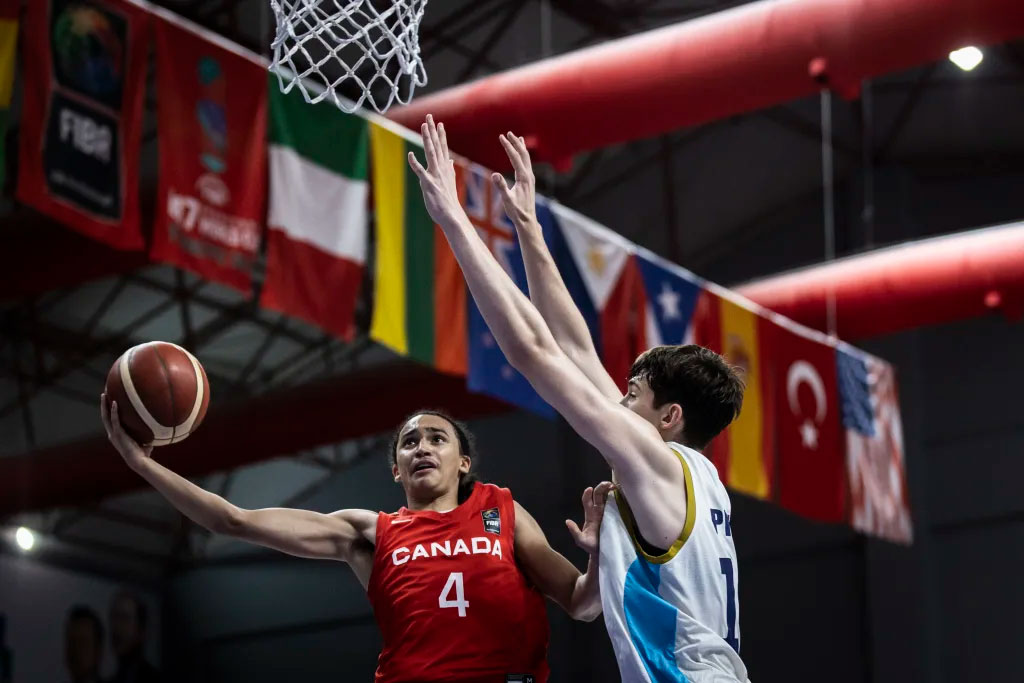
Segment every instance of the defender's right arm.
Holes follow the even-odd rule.
[[[502,198],[506,212],[516,226],[526,271],[530,298],[548,326],[556,342],[565,354],[604,395],[616,401],[622,400],[622,392],[601,361],[585,320],[573,301],[544,240],[542,229],[536,217],[535,178],[528,150],[524,139],[509,132],[499,138],[515,171],[515,183],[510,189],[501,175],[496,173],[491,178]]]
[[[281,508],[250,510],[239,508],[223,498],[201,488],[151,459],[152,446],[141,447],[127,435],[119,422],[116,402],[108,412],[105,395],[101,400],[101,414],[108,437],[128,465],[148,482],[179,511],[197,524],[212,532],[231,536],[299,557],[340,560],[350,563],[363,559],[359,551],[374,543],[377,514],[367,510],[342,510],[329,515],[305,510]],[[362,581],[363,567],[353,567]]]

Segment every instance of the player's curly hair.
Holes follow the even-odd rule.
[[[656,408],[668,403],[678,403],[683,410],[684,427],[681,440],[684,445],[701,451],[740,414],[745,386],[742,377],[722,356],[708,348],[692,344],[655,347],[641,354],[634,362],[630,370],[629,379],[643,378],[652,390]]]
[[[401,421],[395,430],[390,441],[389,454],[389,463],[394,466],[397,461],[397,450],[402,429],[414,417],[425,415],[429,415],[441,418],[450,423],[456,433],[459,444],[460,454],[470,457],[471,461],[470,465],[471,469],[469,473],[459,473],[458,503],[463,503],[470,495],[479,480],[472,469],[477,459],[477,454],[475,437],[465,424],[455,419],[443,411],[431,409],[422,409],[409,414]]]

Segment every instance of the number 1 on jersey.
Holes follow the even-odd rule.
[[[725,639],[730,646],[738,653],[740,648],[739,641],[736,635],[736,607],[735,584],[733,563],[731,558],[720,558],[721,573],[725,576],[726,590],[726,612],[727,632]]]
[[[465,600],[464,593],[463,575],[462,572],[453,572],[449,576],[445,585],[439,597],[438,603],[440,608],[458,608],[458,613],[460,617],[466,617],[466,609],[469,605],[469,602]],[[450,596],[453,585],[455,590],[455,600],[451,600]]]

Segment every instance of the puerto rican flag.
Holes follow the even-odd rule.
[[[637,254],[636,258],[645,293],[644,324],[645,350],[660,345],[690,344],[694,342],[693,315],[702,289],[700,279],[688,271],[649,252],[644,251]]]

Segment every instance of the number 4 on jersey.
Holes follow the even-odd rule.
[[[439,597],[438,603],[440,608],[458,608],[458,613],[460,617],[466,617],[466,609],[469,605],[469,602],[465,600],[464,593],[463,575],[462,572],[453,572],[449,576]],[[455,600],[451,600],[450,596],[453,586],[455,590]]]

